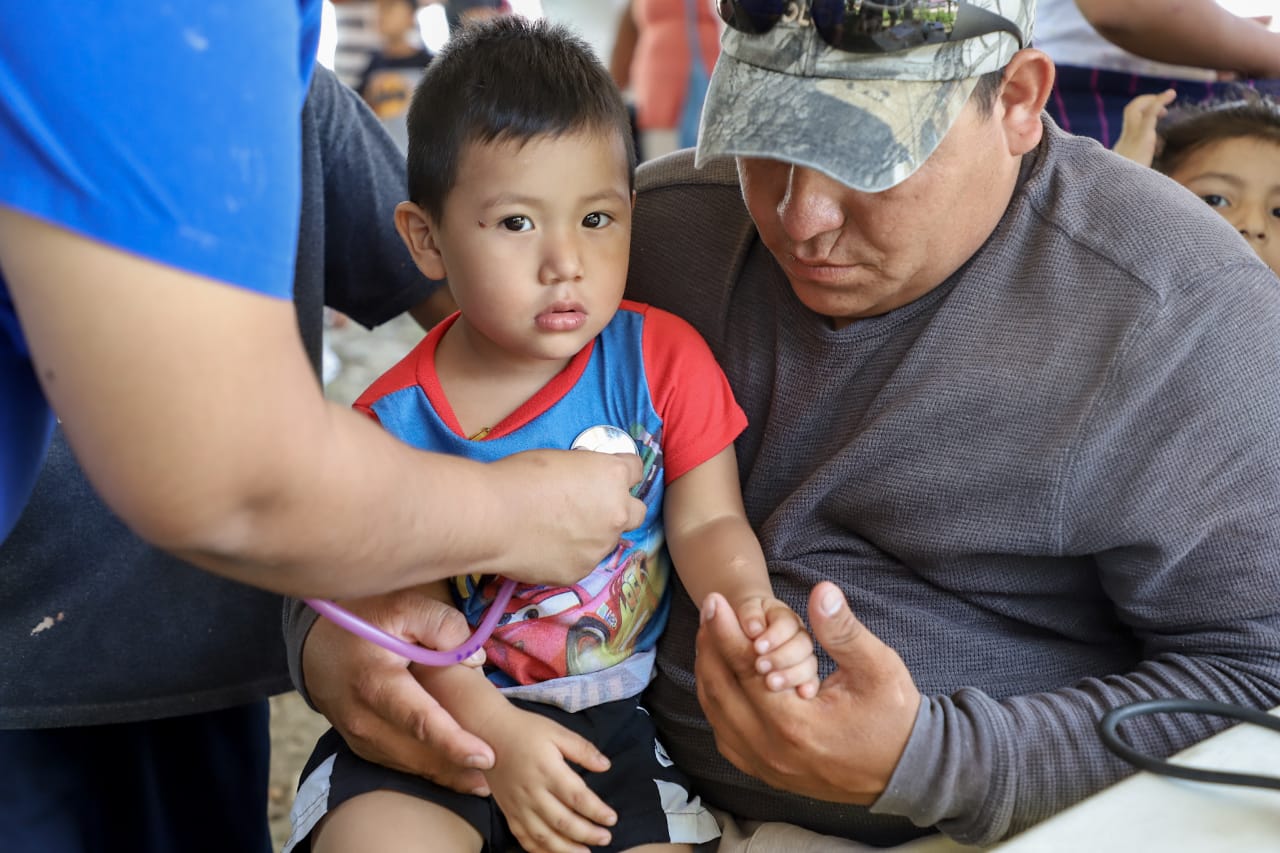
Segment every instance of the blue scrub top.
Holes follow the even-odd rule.
[[[166,4],[46,0],[37,4],[0,4],[0,204],[151,260],[281,299],[291,295],[300,197],[300,115],[318,42],[321,0],[195,0]],[[0,271],[0,541],[8,534],[26,501],[48,444],[54,418],[38,385],[5,279]]]

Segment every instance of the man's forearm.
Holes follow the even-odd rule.
[[[1176,656],[1161,662],[1148,661],[1127,675],[1093,680],[1060,691],[998,700],[973,688],[927,699],[888,789],[872,807],[873,812],[906,816],[920,825],[934,825],[950,836],[969,844],[988,845],[1037,823],[1130,774],[1135,769],[1109,753],[1096,735],[1096,722],[1106,710],[1145,698],[1183,696],[1270,708],[1280,702],[1276,684],[1252,675],[1246,665],[1225,672],[1219,661]],[[1142,750],[1157,753],[1171,743],[1176,751],[1202,739],[1226,725],[1221,719],[1180,715],[1154,715],[1127,723],[1126,736]]]

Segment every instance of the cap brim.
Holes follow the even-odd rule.
[[[815,169],[854,189],[871,192],[886,190],[909,177],[929,158],[958,117],[977,83],[977,77],[940,81],[877,79],[844,79],[795,75],[756,66],[722,52],[715,66],[704,103],[695,162],[699,167],[714,157],[737,156],[775,159]]]

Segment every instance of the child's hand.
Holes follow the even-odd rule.
[[[1123,112],[1123,123],[1121,133],[1114,146],[1113,151],[1141,165],[1148,166],[1152,164],[1158,139],[1156,129],[1159,119],[1167,114],[1167,107],[1177,97],[1174,89],[1168,89],[1161,93],[1138,96],[1128,103]]]
[[[775,598],[756,597],[743,600],[738,606],[738,619],[744,633],[751,639],[757,655],[755,670],[765,676],[765,683],[771,690],[780,691],[794,687],[801,698],[812,698],[818,690],[817,663],[811,639],[798,615],[788,605]]]
[[[544,717],[512,707],[511,722],[500,727],[504,734],[489,739],[496,756],[495,766],[484,774],[494,796],[520,846],[530,853],[589,853],[587,845],[599,846],[609,843],[611,836],[606,827],[616,824],[617,814],[595,794],[566,762],[573,761],[588,770],[599,772],[609,768],[609,761],[587,740]]]

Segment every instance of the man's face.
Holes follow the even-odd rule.
[[[774,160],[739,158],[738,169],[744,199],[764,243],[782,266],[799,300],[813,311],[831,318],[837,329],[858,319],[885,313],[913,301],[939,285],[976,252],[992,232],[1008,204],[1017,177],[1019,158],[1009,155],[997,115],[983,116],[971,102],[931,157],[908,180],[880,193],[856,191],[814,170]]]

